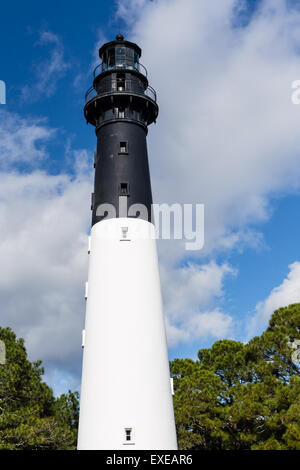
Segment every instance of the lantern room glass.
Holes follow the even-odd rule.
[[[108,49],[103,55],[103,70],[122,69],[134,69],[139,70],[139,56],[137,52],[133,48],[122,46],[116,46]]]

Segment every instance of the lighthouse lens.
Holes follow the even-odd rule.
[[[134,50],[131,48],[126,48],[126,68],[131,69],[133,69],[134,65]]]
[[[115,50],[116,49],[112,48],[108,50],[108,69],[111,69],[115,67]]]
[[[118,46],[116,47],[110,47],[103,53],[102,58],[102,71],[111,70],[118,68],[125,69],[134,69],[139,70],[139,56],[137,52],[132,47]]]
[[[124,68],[125,66],[125,48],[123,47],[117,47],[116,50],[116,66],[119,67]]]

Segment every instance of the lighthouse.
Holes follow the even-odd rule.
[[[119,33],[115,40],[104,44],[99,50],[100,64],[94,71],[93,86],[87,91],[84,112],[86,121],[94,126],[97,138],[97,147],[94,157],[94,191],[91,198],[92,226],[89,242],[89,270],[86,288],[86,315],[83,339],[83,360],[78,443],[78,449],[136,450],[145,449],[176,449],[177,446],[164,319],[162,305],[154,222],[152,218],[152,197],[146,138],[149,125],[157,120],[158,108],[155,90],[149,85],[146,68],[140,63],[141,49],[137,44],[128,41]]]

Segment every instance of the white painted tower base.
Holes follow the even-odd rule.
[[[154,226],[145,220],[129,218],[115,218],[99,222],[92,227],[90,254],[81,395],[78,445],[78,449],[136,450],[143,449],[177,449],[177,445],[173,409],[164,321],[162,306]]]

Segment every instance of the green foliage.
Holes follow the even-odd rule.
[[[292,360],[293,344],[296,340],[300,340],[300,304],[294,304],[274,312],[267,329],[260,337],[255,337],[247,344],[229,340],[218,341],[209,349],[199,350],[197,362],[190,359],[175,359],[171,364],[171,372],[174,379],[174,405],[178,439],[180,449],[232,450],[285,450],[289,449],[300,450],[300,374],[299,365]]]
[[[300,450],[300,365],[292,358],[294,341],[300,341],[300,304],[294,304],[274,312],[266,331],[246,344],[230,340],[216,341],[210,349],[203,349],[198,352],[198,360],[176,359],[171,363],[171,373],[174,379],[174,405],[179,449],[234,450]],[[6,348],[6,363],[0,366],[0,450],[47,450],[72,449],[76,448],[79,407],[79,397],[77,392],[69,392],[55,399],[51,389],[42,381],[43,369],[40,361],[29,362],[23,339],[17,339],[11,328],[0,328],[0,340],[4,341]]]
[[[27,359],[27,355],[23,339],[17,339],[13,331],[9,328],[0,328],[0,339],[5,342],[6,352],[6,364],[0,364],[0,450],[29,450],[70,449],[75,448],[78,417],[78,394],[70,392],[58,398],[54,398],[52,390],[42,381],[43,369],[40,361],[31,362]]]

